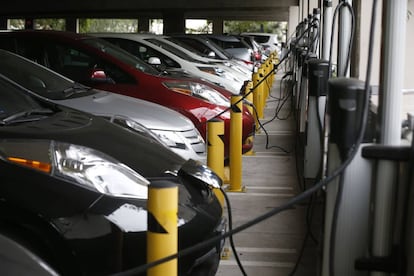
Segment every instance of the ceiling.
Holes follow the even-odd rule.
[[[184,17],[190,19],[209,19],[238,20],[283,21],[288,21],[288,16],[289,6],[299,6],[299,0],[208,0],[201,1],[191,0],[153,0],[149,1],[143,0],[120,0],[116,1],[110,0],[89,1],[81,0],[40,0],[34,1],[22,0],[20,1],[7,1],[7,4],[3,4],[0,12],[0,16],[10,18],[42,18],[51,17],[58,18],[62,17],[85,18],[137,18],[141,17],[158,18],[162,18],[164,14],[184,14]]]

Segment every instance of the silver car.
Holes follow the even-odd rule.
[[[191,121],[176,111],[154,103],[130,97],[104,91],[92,89],[77,83],[43,66],[8,51],[0,50],[0,72],[31,92],[51,101],[73,108],[101,116],[132,130],[142,131],[142,126],[149,129],[162,142],[172,150],[186,159],[193,159],[206,163],[206,146],[202,137]]]

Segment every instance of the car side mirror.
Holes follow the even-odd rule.
[[[90,80],[94,82],[107,83],[114,83],[114,81],[109,77],[108,77],[103,69],[95,68],[93,68],[90,76]]]
[[[156,66],[161,65],[161,60],[157,57],[151,57],[148,59],[148,63],[151,65]]]
[[[167,65],[162,64],[160,58],[156,57],[150,57],[148,60],[148,64],[149,64],[156,68],[157,70],[161,71],[165,71],[167,67],[165,66]]]
[[[216,53],[215,55],[214,51],[210,51],[208,54],[208,58],[209,57],[215,58],[216,57]]]

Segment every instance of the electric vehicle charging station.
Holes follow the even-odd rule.
[[[364,255],[369,248],[369,230],[370,202],[372,162],[361,157],[360,147],[352,160],[343,172],[330,183],[326,188],[325,219],[322,275],[326,276],[335,274],[336,275],[366,275],[355,270],[354,263],[357,258]],[[329,79],[328,110],[327,114],[329,125],[328,166],[328,175],[332,174],[343,162],[350,157],[350,153],[354,150],[362,124],[365,94],[364,82],[355,79],[343,78]]]
[[[327,90],[328,89],[327,85],[329,76],[329,65],[328,61],[320,59],[308,60],[308,95],[306,134],[304,156],[304,179],[321,179],[323,172],[322,168],[323,166],[324,143],[325,115],[325,110]]]

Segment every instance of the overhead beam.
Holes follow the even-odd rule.
[[[11,1],[5,6],[0,9],[0,16],[11,18],[23,18],[27,17],[40,18],[56,18],[60,17],[89,18],[135,18],[138,16],[146,16],[152,18],[162,18],[162,14],[180,12],[185,14],[185,18],[199,18],[233,20],[263,20],[288,21],[288,10],[290,6],[295,6],[299,5],[298,0],[246,0],[242,1],[238,0],[216,0],[202,1],[180,0],[173,1],[163,0],[144,1],[122,0],[116,1],[102,0],[96,5],[91,5],[91,2],[82,0],[61,1],[49,0],[30,1],[26,0],[20,1]]]

